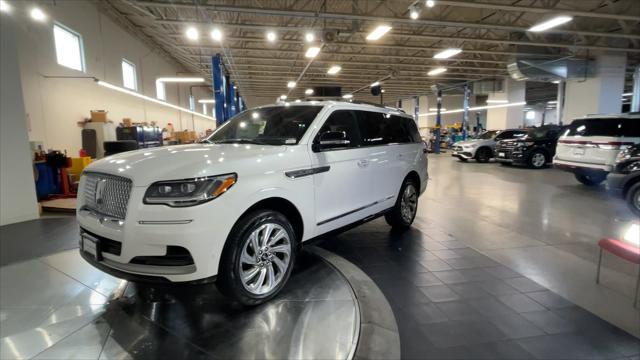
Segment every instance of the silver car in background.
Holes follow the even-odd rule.
[[[485,163],[494,157],[494,151],[497,141],[520,137],[526,135],[526,130],[518,129],[510,129],[506,130],[489,130],[479,135],[478,137],[454,143],[452,147],[453,152],[452,156],[456,157],[462,161],[473,159],[480,163]]]

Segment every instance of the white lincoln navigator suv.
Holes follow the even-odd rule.
[[[92,163],[83,173],[78,193],[77,217],[81,230],[80,252],[84,259],[98,268],[117,277],[140,282],[205,282],[215,280],[222,292],[247,305],[259,304],[275,296],[286,283],[301,243],[320,235],[383,215],[393,228],[406,229],[411,225],[416,214],[419,195],[425,191],[428,180],[426,150],[413,119],[400,111],[380,106],[332,101],[312,101],[260,107],[240,113],[197,144],[146,149],[114,155]]]

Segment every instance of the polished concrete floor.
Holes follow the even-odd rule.
[[[336,270],[314,256],[303,253],[290,281],[277,299],[261,306],[246,309],[221,297],[214,285],[167,288],[146,288],[111,277],[93,268],[81,259],[77,250],[69,250],[44,257],[15,263],[0,268],[0,359],[128,359],[261,359],[265,358],[328,359],[345,359],[350,357],[355,349],[360,324],[357,305],[349,284]]]
[[[554,169],[534,170],[516,167],[506,167],[495,164],[462,163],[446,154],[430,156],[430,181],[426,195],[420,198],[420,208],[415,226],[436,239],[445,239],[451,236],[476,249],[614,324],[640,337],[640,312],[632,307],[635,282],[639,275],[638,266],[605,253],[603,260],[602,283],[594,284],[598,252],[597,240],[606,237],[620,238],[634,221],[639,222],[622,200],[607,193],[604,186],[589,188],[577,182],[572,174]]]

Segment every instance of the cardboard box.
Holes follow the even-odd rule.
[[[183,131],[178,131],[173,133],[175,137],[181,144],[185,144],[192,143],[198,140],[198,136],[196,132],[194,131],[190,131],[187,130]]]
[[[90,111],[91,115],[91,121],[94,122],[107,122],[107,111],[101,110],[92,110]]]

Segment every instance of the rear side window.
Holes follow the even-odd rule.
[[[582,119],[573,121],[563,134],[565,136],[596,136],[619,137],[640,137],[640,119],[620,118],[595,118],[591,119]]]
[[[404,132],[404,136],[406,137],[406,141],[402,142],[420,142],[421,138],[416,124],[414,120],[410,118],[398,116],[392,116],[392,121],[397,122],[402,124]]]
[[[388,131],[386,122],[382,113],[362,111],[356,111],[358,125],[360,132],[362,144],[364,146],[369,146],[382,145],[390,143],[389,131]]]

